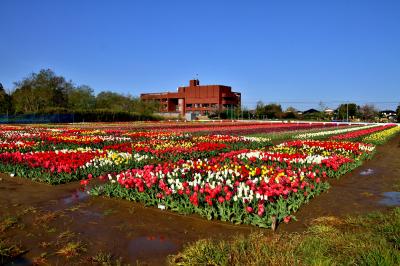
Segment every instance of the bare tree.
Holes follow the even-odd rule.
[[[367,121],[374,121],[376,116],[378,115],[378,111],[377,110],[373,104],[365,104],[359,108],[359,115],[362,120]]]

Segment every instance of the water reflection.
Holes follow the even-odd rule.
[[[400,192],[384,192],[383,194],[384,198],[378,202],[381,204],[387,206],[400,206]]]
[[[136,259],[145,257],[149,256],[152,257],[161,256],[171,254],[178,250],[178,246],[173,242],[167,239],[163,236],[145,236],[139,237],[134,239],[130,241],[129,247],[129,252],[132,259]]]
[[[31,261],[23,257],[18,257],[16,258],[10,262],[3,264],[6,266],[27,266],[34,265]],[[0,257],[0,264],[4,262],[1,259],[1,255]]]
[[[79,202],[88,198],[89,196],[89,194],[85,191],[79,190],[75,190],[71,195],[71,196],[66,197],[62,199],[62,202],[65,204],[70,204]]]
[[[375,173],[375,171],[373,169],[369,168],[360,172],[360,175],[365,176],[371,175]]]

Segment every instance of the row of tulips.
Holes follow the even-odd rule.
[[[270,145],[269,139],[263,138],[222,135],[193,135],[186,133],[152,132],[126,132],[122,130],[99,130],[59,128],[21,127],[2,127],[0,131],[0,172],[17,172],[23,176],[29,177],[35,180],[44,181],[54,184],[62,183],[80,179],[93,168],[96,173],[100,173],[108,171],[118,171],[146,163],[150,161],[154,163],[169,161],[174,162],[182,160],[214,157],[233,150],[249,149],[262,151]],[[90,161],[94,162],[83,171],[79,168]],[[109,136],[102,135],[107,132]]]
[[[262,227],[268,227],[277,222],[290,220],[291,216],[303,203],[328,188],[328,177],[337,177],[360,165],[363,160],[369,158],[374,150],[374,146],[359,143],[323,141],[294,141],[274,146],[265,151],[240,150],[222,154],[208,159],[186,160],[147,165],[141,168],[135,168],[115,173],[102,174],[98,178],[106,183],[97,185],[91,190],[92,194],[119,197],[183,213],[197,213],[209,219],[218,219],[235,223],[243,223],[256,225]],[[92,180],[92,176],[81,182],[86,185]]]
[[[371,143],[379,145],[384,143],[388,141],[389,139],[393,137],[397,134],[400,133],[400,125],[398,125],[388,129],[374,133],[363,138],[362,141],[367,143]]]
[[[131,139],[122,141],[115,136],[112,144],[98,147],[97,142],[91,145],[81,145],[77,147],[72,143],[57,145],[49,144],[48,139],[54,135],[49,136],[46,132],[40,132],[41,140],[33,141],[27,141],[17,140],[13,142],[9,140],[0,142],[0,171],[13,173],[36,180],[56,184],[79,180],[89,173],[95,174],[105,172],[121,171],[133,167],[137,167],[147,163],[157,163],[165,161],[177,161],[181,159],[198,158],[206,158],[216,156],[221,153],[249,147],[257,148],[270,146],[269,140],[264,138],[254,138],[223,135],[195,136],[187,134],[160,133],[161,137],[142,141],[142,136],[136,141]],[[100,139],[104,136],[91,136],[85,135],[71,135],[69,139],[75,139],[81,138],[83,144],[89,138]],[[68,132],[74,134],[77,132]]]
[[[346,133],[333,136],[331,139],[336,140],[341,140],[358,139],[371,134],[377,132],[397,126],[394,124],[387,124],[389,125],[384,125],[370,128],[366,129],[362,129],[357,131],[351,132]]]
[[[20,148],[24,151],[29,148],[33,150],[41,151],[45,150],[74,149],[84,147],[89,147],[98,149],[118,147],[139,152],[143,150],[150,153],[168,153],[174,151],[168,148],[176,148],[180,147],[189,153],[191,148],[200,151],[213,150],[217,150],[233,146],[232,149],[237,149],[241,146],[251,144],[253,148],[265,145],[270,141],[266,138],[247,137],[224,135],[203,135],[198,136],[185,133],[159,132],[124,132],[120,130],[107,131],[111,135],[104,135],[107,130],[93,130],[91,133],[89,130],[41,128],[32,128],[26,127],[26,129],[18,128],[20,130],[12,131],[16,128],[7,128],[0,128],[0,140],[3,145],[0,148],[11,150],[16,150]],[[28,141],[31,145],[19,145]],[[179,148],[174,153],[180,153]]]
[[[0,140],[0,152],[4,151],[17,150],[25,150],[33,147],[38,144],[37,143],[32,141],[25,141],[21,140],[15,141],[11,141],[3,140],[5,141]]]
[[[362,126],[352,127],[348,127],[331,130],[326,130],[322,131],[312,132],[303,133],[293,136],[294,139],[315,139],[324,138],[328,136],[337,135],[346,133],[351,132],[377,127],[379,125],[374,124],[372,125]]]
[[[140,167],[150,162],[153,158],[148,155],[126,153],[87,148],[80,148],[73,150],[56,150],[20,153],[22,152],[6,152],[0,153],[0,172],[4,172],[23,177],[29,178],[35,181],[40,181],[52,184],[57,184],[80,180],[90,174],[99,174],[105,172],[121,171],[131,167]]]

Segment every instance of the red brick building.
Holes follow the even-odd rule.
[[[158,101],[160,104],[160,112],[169,113],[177,112],[183,115],[187,112],[192,112],[202,114],[207,114],[232,108],[239,107],[241,103],[241,93],[236,92],[232,92],[232,87],[220,85],[200,85],[199,80],[190,80],[189,86],[185,87],[179,87],[177,92],[151,93],[141,94],[141,99],[145,101]]]

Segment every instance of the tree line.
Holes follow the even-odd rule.
[[[70,113],[75,114],[83,121],[114,121],[145,120],[158,118],[152,114],[160,109],[157,102],[144,102],[139,98],[108,91],[102,91],[97,96],[89,85],[75,85],[71,80],[67,80],[62,76],[57,75],[50,69],[42,69],[37,73],[33,73],[19,81],[15,82],[12,91],[7,93],[0,82],[0,114],[66,114]],[[238,106],[213,115],[221,119],[236,117],[248,119],[254,118],[263,119],[291,119],[334,120],[359,119],[363,121],[374,121],[378,116],[378,110],[372,105],[365,105],[359,106],[354,103],[340,104],[337,109],[330,113],[325,112],[326,106],[321,102],[318,109],[311,112],[300,112],[291,106],[284,111],[279,103],[264,104],[260,100],[254,110],[242,109]],[[400,104],[397,110],[397,118],[400,119]]]
[[[50,69],[42,69],[37,73],[33,73],[19,81],[15,82],[13,90],[8,94],[0,83],[0,114],[41,114],[97,112],[102,113],[131,113],[151,117],[154,112],[158,110],[158,105],[154,102],[145,102],[140,100],[140,98],[108,91],[103,91],[96,95],[91,87],[87,85],[80,85],[76,86],[71,80],[67,80],[62,76],[57,75]]]
[[[341,104],[332,112],[326,112],[326,107],[321,101],[318,109],[311,109],[305,112],[300,112],[296,109],[292,107],[288,107],[284,112],[280,104],[276,103],[265,104],[259,100],[254,113],[257,118],[278,119],[299,119],[320,120],[322,121],[355,119],[372,122],[380,118],[380,114],[377,108],[373,104],[358,105],[354,103],[349,103]],[[400,117],[400,104],[396,110],[398,122]]]

